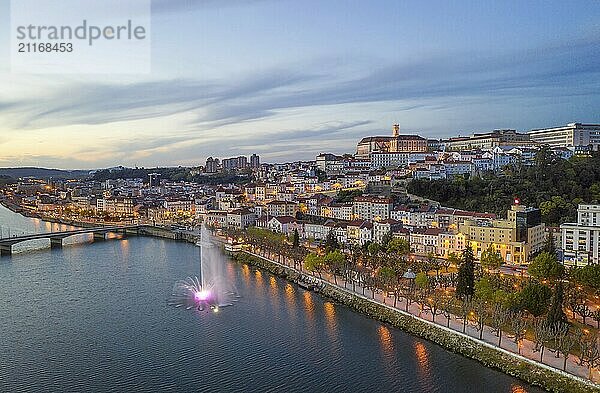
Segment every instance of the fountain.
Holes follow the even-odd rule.
[[[179,308],[183,306],[189,309],[196,309],[200,310],[211,309],[215,312],[218,312],[220,307],[230,306],[239,297],[234,290],[234,286],[228,283],[224,275],[224,268],[225,262],[222,253],[214,244],[209,230],[202,226],[200,240],[195,244],[199,247],[200,259],[200,274],[175,283],[169,304]]]

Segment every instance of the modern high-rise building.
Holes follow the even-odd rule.
[[[553,148],[563,147],[570,148],[577,150],[600,150],[600,124],[570,123],[565,126],[532,130],[528,133],[532,141],[547,145]]]
[[[256,154],[252,154],[250,157],[250,166],[253,168],[259,168],[260,166],[260,157]]]
[[[578,207],[578,214],[577,223],[565,223],[560,226],[561,232],[563,255],[563,262],[567,265],[571,265],[580,266],[588,264],[595,264],[600,263],[600,205],[594,205],[580,204]]]
[[[207,173],[216,173],[217,171],[218,163],[218,159],[214,159],[211,157],[210,157],[206,160],[205,171]]]
[[[150,173],[149,175],[148,173],[149,179],[149,187],[156,187],[160,185],[160,178],[161,174],[159,173]]]

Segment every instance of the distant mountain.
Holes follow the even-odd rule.
[[[61,179],[74,179],[83,178],[89,176],[92,171],[86,170],[68,170],[52,169],[32,167],[20,167],[18,168],[0,168],[0,176],[7,176],[13,178],[32,177],[44,179],[50,178]]]

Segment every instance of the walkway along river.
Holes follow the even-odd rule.
[[[286,268],[285,272],[275,269],[277,273],[292,277],[293,280],[305,281],[310,280],[319,282],[321,287],[334,289],[332,297],[339,300],[336,292],[351,295],[350,302],[360,298],[362,305],[366,302],[375,304],[386,310],[392,311],[392,315],[408,317],[408,323],[405,317],[401,327],[406,329],[406,324],[410,325],[410,321],[418,321],[419,329],[423,329],[422,323],[426,324],[425,330],[437,331],[444,338],[440,339],[430,332],[419,333],[418,329],[407,328],[409,331],[444,345],[448,335],[459,338],[464,344],[456,346],[452,349],[467,356],[472,357],[489,366],[496,367],[506,372],[519,377],[531,383],[556,391],[600,391],[600,386],[591,382],[585,378],[588,374],[587,368],[577,364],[573,355],[567,359],[567,373],[562,371],[564,359],[555,357],[550,351],[546,351],[543,364],[539,362],[539,352],[534,352],[534,344],[526,339],[521,342],[520,355],[515,341],[504,339],[501,349],[497,345],[498,339],[488,327],[484,327],[482,340],[478,340],[479,332],[473,327],[467,324],[466,332],[462,333],[463,325],[454,314],[448,317],[438,316],[434,323],[432,315],[425,311],[415,302],[408,305],[399,302],[395,308],[389,303],[394,301],[387,298],[387,303],[383,294],[375,292],[355,284],[354,291],[339,276],[334,279],[326,273],[320,278],[308,273],[294,268],[293,262],[283,258],[282,264],[271,258],[245,249],[247,255],[267,261],[275,266]],[[387,321],[375,312],[369,316]],[[593,377],[596,382],[599,378],[598,370],[594,370]],[[469,346],[469,341],[481,347],[476,350]],[[331,295],[331,291],[324,292]],[[364,296],[364,292],[371,297]],[[482,347],[488,350],[483,352]]]

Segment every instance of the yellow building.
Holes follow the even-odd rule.
[[[474,252],[476,258],[480,258],[482,252],[488,249],[490,245],[498,251],[506,263],[515,264],[528,263],[532,255],[542,249],[545,239],[544,225],[541,221],[541,210],[522,206],[517,200],[508,212],[507,219],[500,219],[489,222],[478,222],[474,220],[466,220],[459,228],[459,232],[465,235]]]

